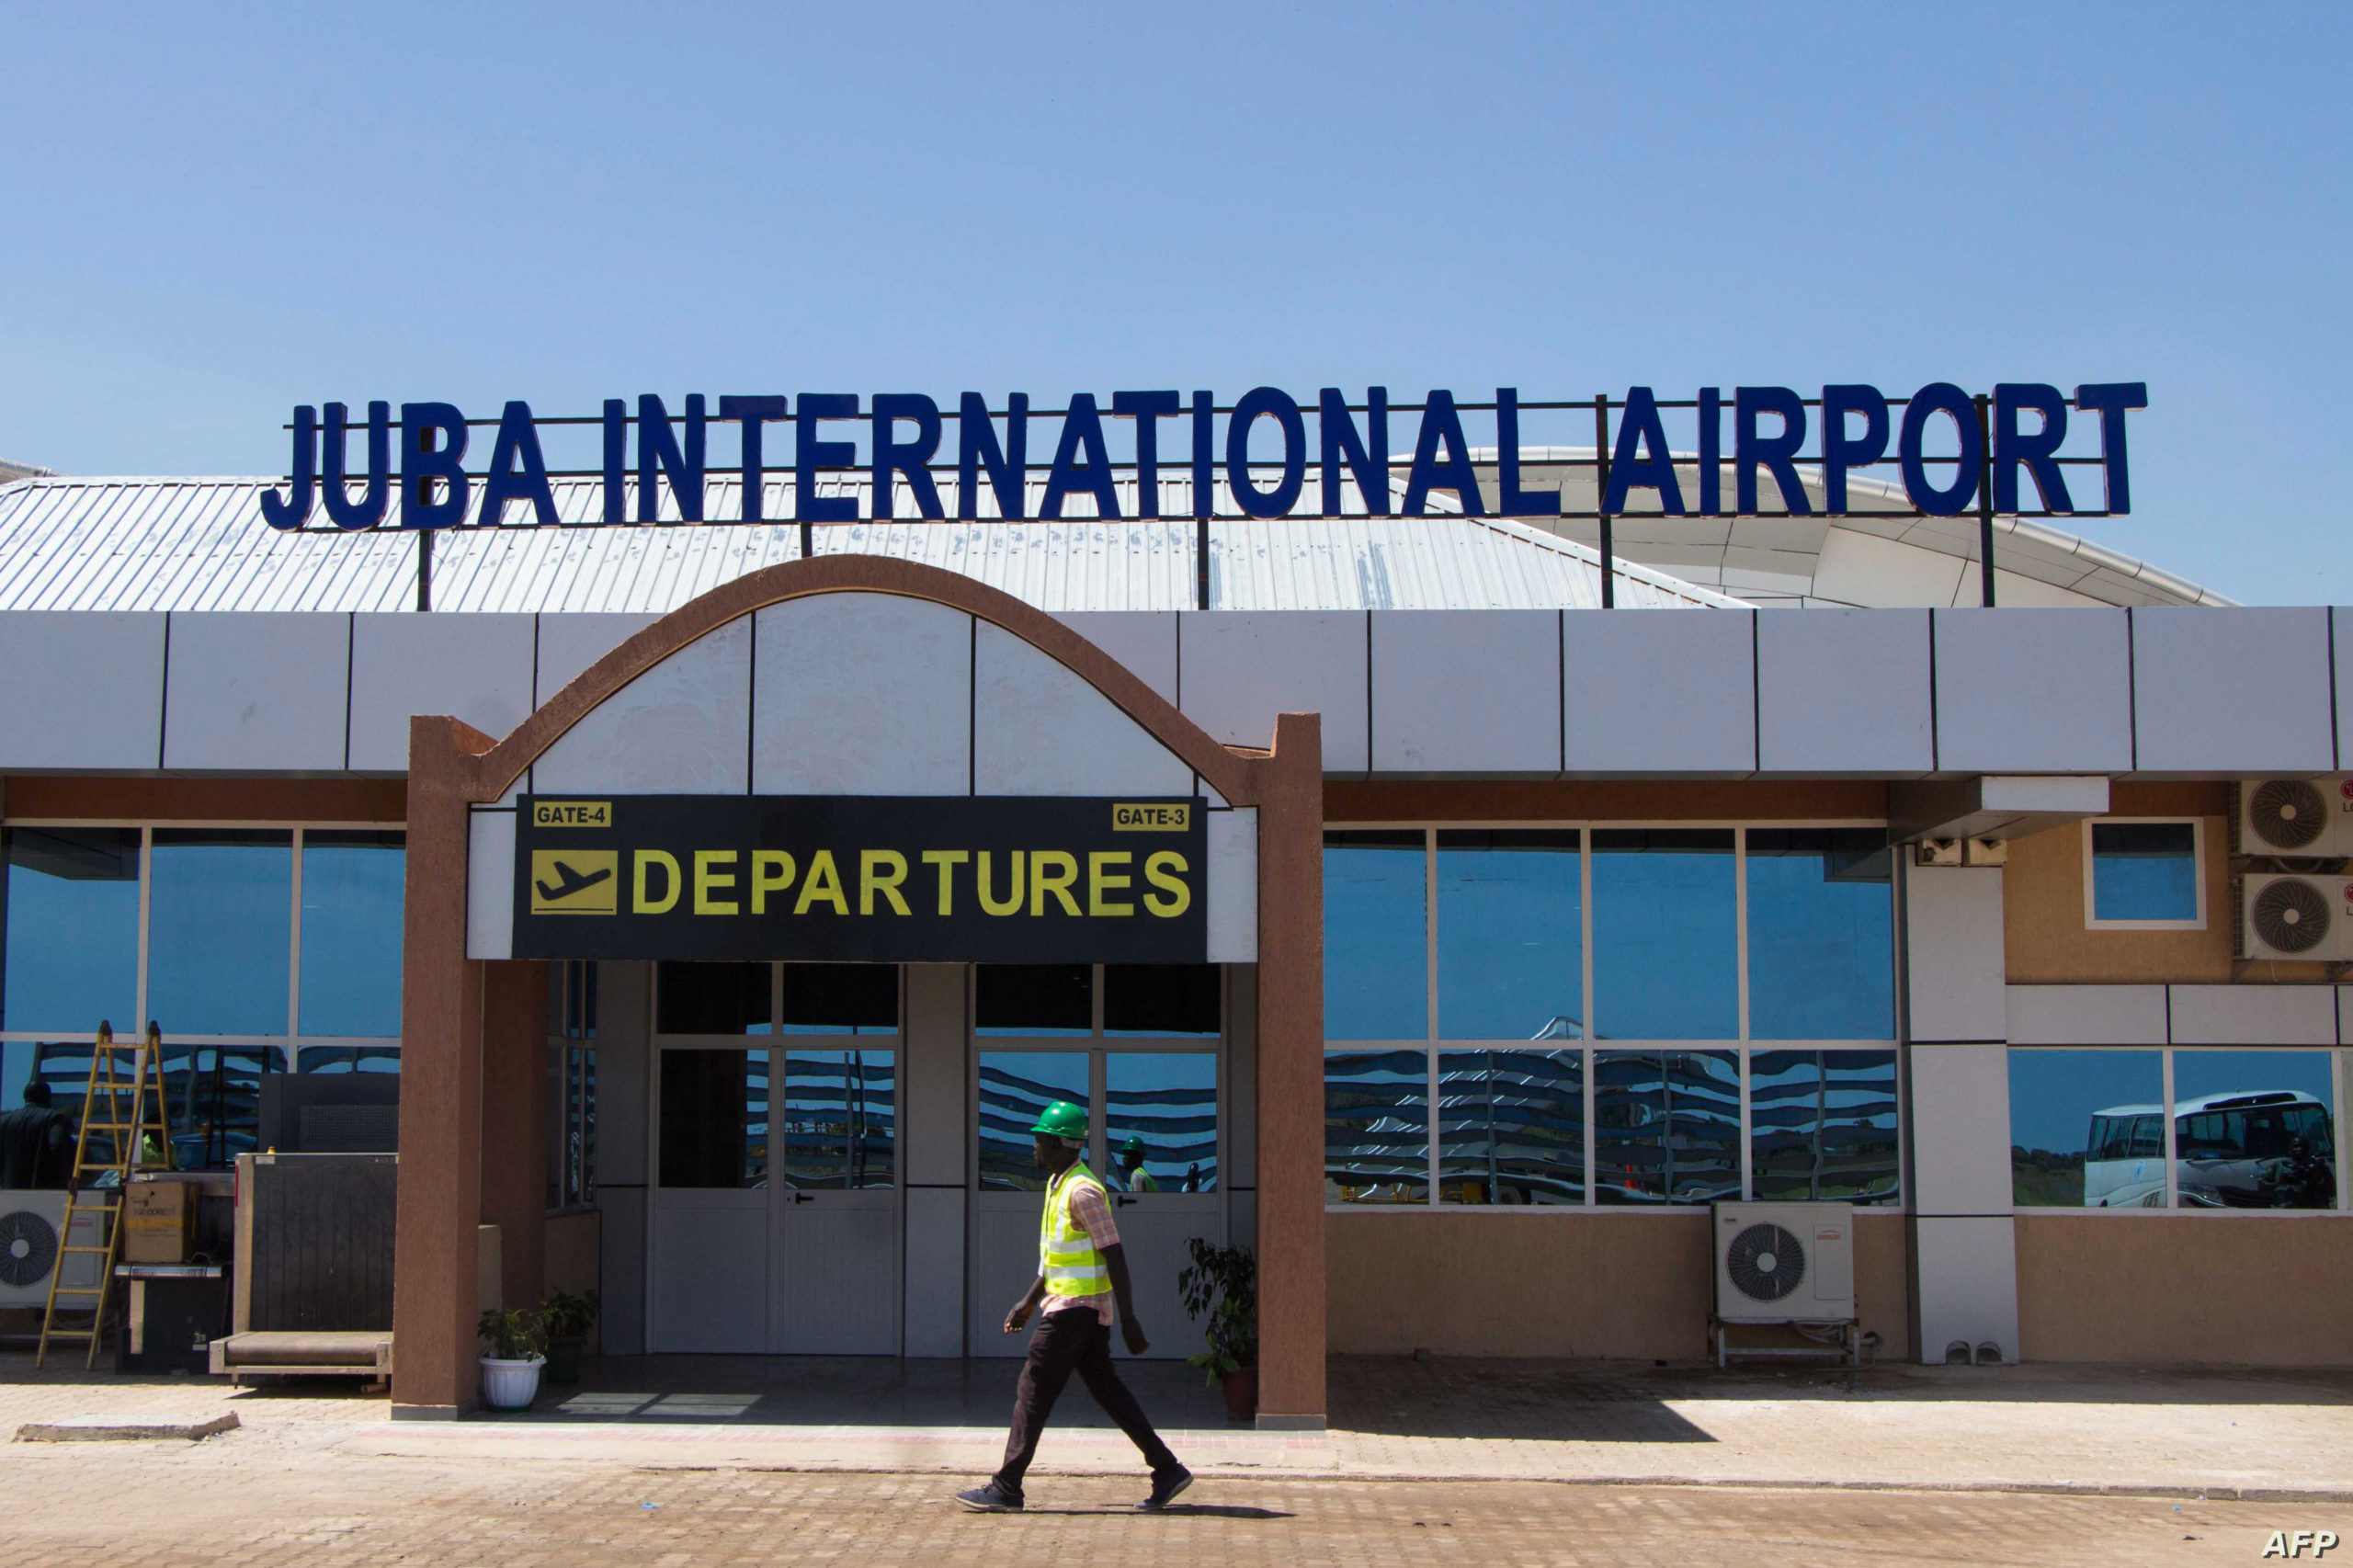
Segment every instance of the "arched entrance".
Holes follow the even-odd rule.
[[[497,743],[449,717],[412,721],[394,1399],[399,1415],[458,1415],[473,1402],[477,1225],[506,1215],[529,1233],[538,1174],[529,1154],[548,958],[1054,964],[1256,963],[1249,1011],[1265,1425],[1320,1425],[1324,1403],[1321,1033],[1321,745],[1315,715],[1284,715],[1263,755],[1222,748],[1129,670],[1045,614],[961,576],[881,558],[835,557],[766,569],[718,588],[630,638]],[[858,1267],[803,1267],[800,1289],[858,1289]],[[1090,1037],[1090,1094],[1112,1071],[1098,1002]],[[871,1237],[878,1221],[839,1218],[835,1229]],[[813,1049],[799,1072],[841,1071]],[[765,1211],[737,1231],[789,1224]],[[1123,1071],[1182,1072],[1161,1061]]]

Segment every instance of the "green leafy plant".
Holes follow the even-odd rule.
[[[1207,1315],[1206,1351],[1188,1358],[1189,1364],[1204,1369],[1212,1387],[1226,1374],[1256,1365],[1257,1353],[1255,1256],[1247,1247],[1214,1245],[1196,1236],[1187,1242],[1192,1262],[1180,1272],[1177,1281],[1188,1318],[1197,1321]]]
[[[547,1340],[584,1339],[600,1316],[600,1298],[597,1290],[591,1289],[583,1293],[575,1294],[560,1290],[553,1293],[536,1310],[539,1327]]]
[[[476,1331],[490,1358],[506,1360],[527,1360],[539,1354],[544,1343],[544,1332],[537,1310],[511,1309],[507,1310],[489,1309],[480,1313]]]

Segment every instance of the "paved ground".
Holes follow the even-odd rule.
[[[386,1422],[384,1403],[352,1390],[230,1392],[208,1381],[31,1371],[28,1358],[0,1354],[0,1432],[28,1420],[102,1413],[237,1410],[241,1429],[200,1444],[0,1445],[0,1568],[94,1555],[114,1563],[584,1563],[878,1562],[1035,1563],[1058,1556],[1133,1564],[1584,1563],[2192,1563],[2257,1561],[2271,1530],[2353,1530],[2353,1377],[1881,1368],[1859,1376],[1528,1363],[1335,1361],[1332,1433],[1288,1436],[1212,1427],[1176,1368],[1135,1370],[1203,1478],[1179,1513],[1136,1517],[1132,1455],[1074,1391],[1071,1423],[1049,1437],[1023,1517],[966,1517],[945,1494],[991,1463],[1013,1368],[924,1363],[607,1361],[594,1385],[551,1399],[529,1417],[448,1425]]]

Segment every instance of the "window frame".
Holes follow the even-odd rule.
[[[2174,815],[2143,816],[2114,816],[2085,818],[2081,826],[2080,840],[2085,928],[2091,931],[2202,931],[2208,927],[2209,913],[2206,871],[2206,832],[2204,817]],[[2097,916],[2097,862],[2093,846],[2095,826],[2108,824],[2141,824],[2171,825],[2184,824],[2192,828],[2192,879],[2196,914],[2189,919],[2154,920],[2105,919]]]
[[[1427,1196],[1420,1203],[1324,1203],[1327,1214],[1459,1212],[1669,1214],[1699,1212],[1699,1205],[1599,1203],[1597,1171],[1597,1054],[1598,1051],[1733,1051],[1739,1076],[1739,1181],[1743,1194],[1756,1190],[1751,1058],[1754,1051],[1884,1051],[1894,1054],[1896,1068],[1898,1172],[1909,1169],[1909,1128],[1901,1109],[1909,1097],[1909,1064],[1901,1036],[1902,988],[1894,990],[1890,1037],[1833,1040],[1756,1040],[1751,1036],[1747,831],[1751,828],[1886,829],[1885,819],[1836,818],[1794,822],[1711,819],[1331,821],[1324,832],[1414,831],[1425,835],[1425,1033],[1423,1038],[1324,1040],[1324,1057],[1367,1052],[1422,1051],[1426,1056]],[[1437,855],[1438,834],[1455,831],[1518,830],[1576,833],[1580,860],[1580,931],[1584,1036],[1572,1041],[1466,1040],[1439,1036]],[[1593,875],[1595,830],[1730,829],[1733,835],[1737,1034],[1730,1039],[1633,1039],[1595,1035]],[[1444,1051],[1575,1050],[1581,1053],[1584,1101],[1584,1204],[1515,1205],[1450,1202],[1442,1198],[1438,1058]],[[1898,975],[1903,930],[1894,877],[1891,870],[1888,960],[1891,975]],[[1853,1206],[1890,1213],[1910,1211],[1911,1191],[1900,1176],[1894,1199],[1879,1199]]]
[[[2291,1221],[2340,1217],[2353,1210],[2353,1172],[2347,1169],[2343,1116],[2347,1088],[2353,1086],[2353,1050],[2341,1045],[2263,1043],[2006,1043],[2004,1075],[2006,1083],[2008,1053],[2026,1051],[2095,1051],[2154,1052],[2160,1057],[2162,1104],[2164,1108],[2163,1156],[2165,1165],[2165,1204],[2158,1207],[2100,1207],[2018,1204],[2012,1198],[2008,1211],[2015,1217],[2069,1216],[2152,1216],[2223,1221],[2245,1219]],[[2329,1060],[2336,1188],[2335,1201],[2328,1207],[2303,1209],[2214,1208],[2203,1205],[2185,1206],[2180,1202],[2176,1073],[2176,1055],[2180,1052],[2208,1053],[2236,1051],[2324,1053]]]

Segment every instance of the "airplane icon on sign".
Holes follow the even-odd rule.
[[[619,855],[613,850],[540,850],[531,852],[531,913],[540,915],[617,915]]]
[[[546,881],[537,882],[536,886],[542,899],[551,903],[569,898],[585,889],[596,885],[613,875],[611,868],[600,869],[585,874],[568,863],[557,861],[553,868],[560,884],[551,888]]]

